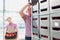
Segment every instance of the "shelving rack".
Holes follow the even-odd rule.
[[[32,40],[60,40],[60,0],[38,0],[38,2],[34,5],[32,5]],[[29,0],[32,2],[34,0]],[[35,0],[35,1],[36,1],[37,0]]]

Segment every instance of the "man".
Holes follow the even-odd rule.
[[[7,18],[8,24],[6,27],[6,31],[5,38],[6,40],[11,39],[9,40],[13,39],[17,39],[17,25],[13,23],[11,17],[9,17]]]
[[[25,40],[31,40],[31,6],[30,8],[31,5],[29,3],[27,4],[23,7],[21,9],[19,13],[23,20],[24,20],[26,29]],[[24,14],[24,12],[27,7],[26,13],[27,11],[28,15]]]

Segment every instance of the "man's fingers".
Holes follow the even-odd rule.
[[[29,2],[28,5],[29,6],[31,6]]]

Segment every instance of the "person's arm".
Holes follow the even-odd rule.
[[[8,29],[8,24],[6,27],[6,33]]]
[[[17,25],[15,23],[14,26],[15,32],[18,32],[17,27]]]
[[[30,5],[29,3],[27,4],[23,7],[21,9],[19,12],[20,15],[23,19],[24,15],[24,12],[23,14],[24,10]]]

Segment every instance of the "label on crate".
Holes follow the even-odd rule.
[[[58,24],[60,23],[56,22],[53,24],[57,27],[60,25]]]

